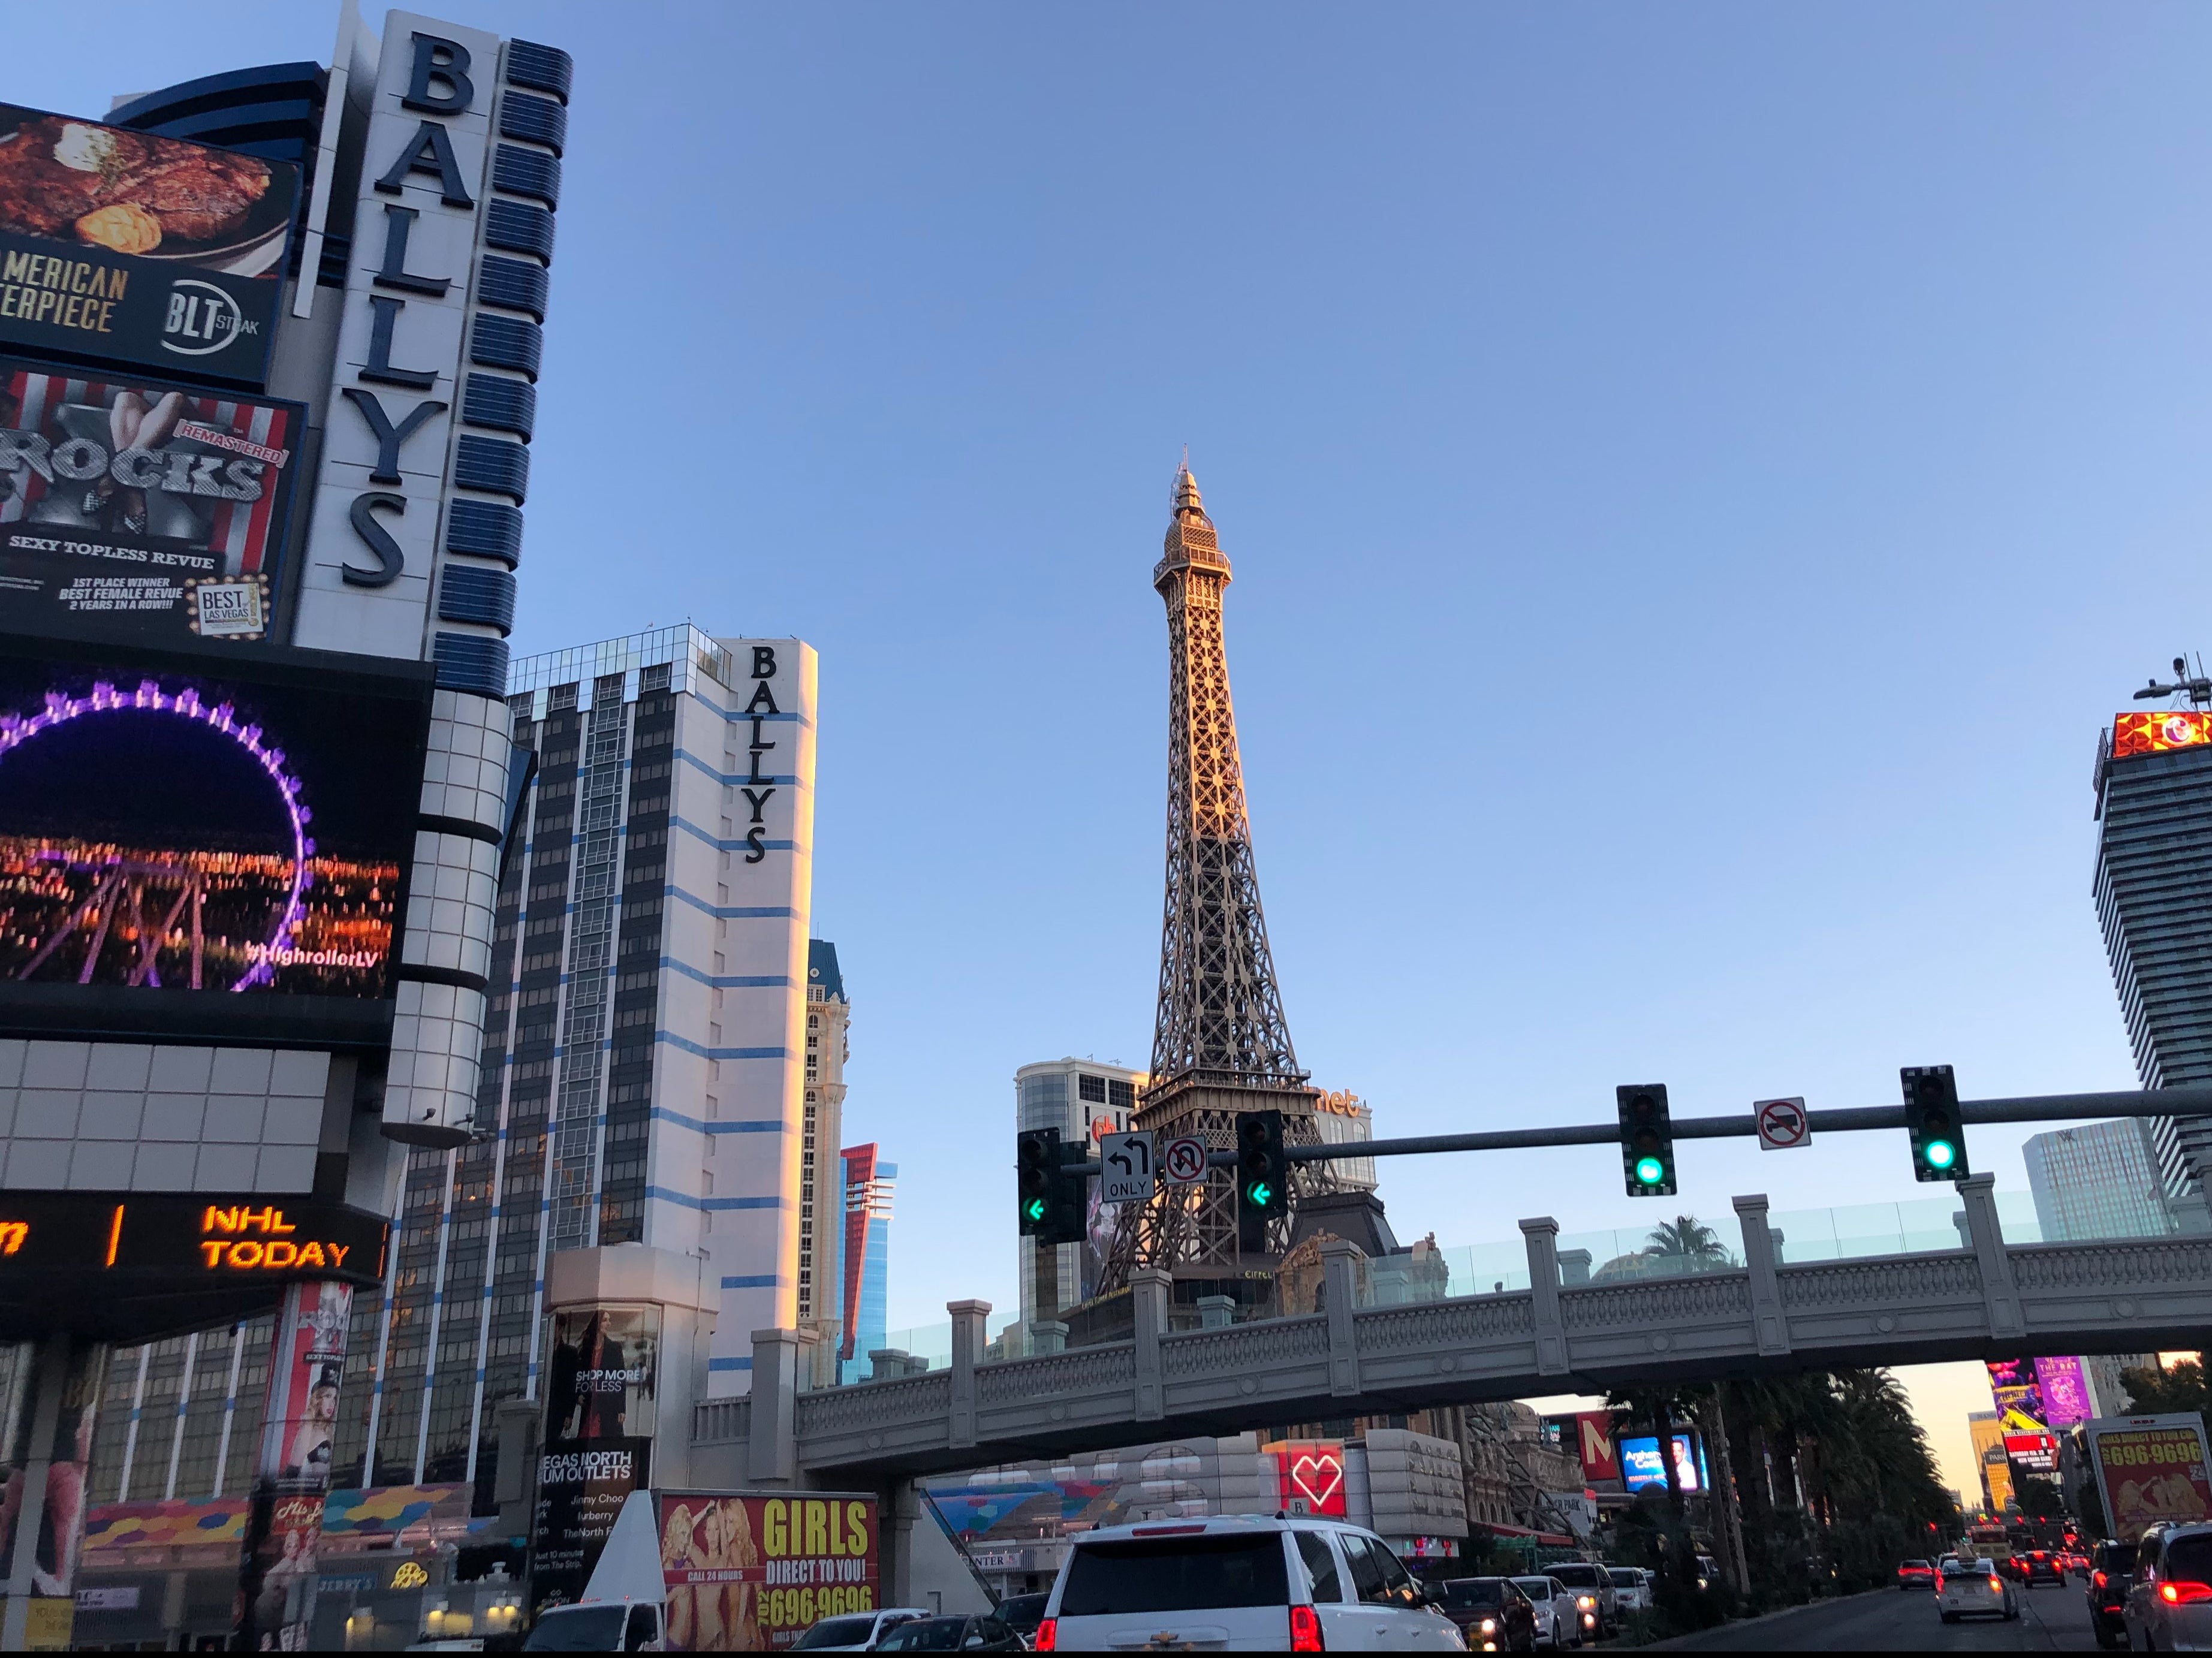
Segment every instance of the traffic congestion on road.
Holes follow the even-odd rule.
[[[1638,1646],[1698,1651],[2019,1651],[2191,1649],[2212,1643],[2212,1524],[2154,1527],[2139,1546],[2116,1541],[1905,1558],[1895,1568],[1895,1588],[1840,1595],[1671,1637],[1653,1621],[1653,1573],[1589,1559],[1559,1559],[1532,1570],[1417,1579],[1380,1536],[1344,1521],[1235,1515],[1102,1528],[1079,1541],[1048,1591],[1006,1598],[988,1614],[938,1614],[917,1606],[826,1619],[799,1637],[795,1649],[901,1651],[1277,1650],[1535,1652]]]

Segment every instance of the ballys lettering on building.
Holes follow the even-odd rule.
[[[441,686],[503,696],[540,352],[565,134],[568,59],[554,50],[398,11],[387,15],[374,84],[346,270],[346,287],[295,632],[299,645],[437,659]]]

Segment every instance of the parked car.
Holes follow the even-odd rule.
[[[798,1637],[793,1649],[811,1651],[863,1651],[874,1649],[884,1636],[902,1624],[933,1616],[927,1608],[910,1607],[880,1608],[872,1612],[834,1616],[817,1621]]]
[[[2212,1523],[2155,1525],[2143,1533],[2124,1606],[2130,1649],[2178,1650],[2212,1647]]]
[[[1574,1591],[1548,1575],[1530,1575],[1514,1577],[1513,1581],[1530,1599],[1537,1615],[1537,1637],[1540,1643],[1554,1649],[1583,1645],[1586,1637]]]
[[[882,1637],[873,1649],[881,1652],[1025,1651],[1024,1638],[994,1615],[966,1614],[929,1617],[904,1622]]]
[[[2033,1548],[2015,1554],[2014,1558],[2021,1582],[2032,1589],[2039,1581],[2063,1587],[2064,1582],[2064,1571],[2061,1557],[2051,1551],[2040,1548]]]
[[[2137,1559],[2138,1546],[2136,1542],[2107,1540],[2095,1545],[2088,1558],[2086,1593],[2093,1634],[2103,1648],[2125,1647],[2129,1643],[2124,1606]]]
[[[1513,1580],[1501,1576],[1449,1580],[1439,1585],[1441,1611],[1459,1628],[1469,1650],[1510,1652],[1533,1652],[1536,1644],[1536,1610],[1528,1597]]]
[[[1930,1562],[1923,1558],[1903,1561],[1897,1569],[1898,1587],[1901,1589],[1925,1588],[1933,1589],[1936,1570]]]
[[[1038,1651],[1192,1647],[1287,1650],[1465,1650],[1460,1632],[1379,1538],[1338,1521],[1222,1515],[1201,1520],[1103,1527],[1078,1538],[1063,1563],[1033,1643]]]
[[[998,1606],[996,1615],[1026,1640],[1032,1638],[1049,1599],[1049,1591],[1044,1591],[1006,1597]]]
[[[1559,1562],[1547,1568],[1549,1574],[1577,1593],[1578,1610],[1585,1617],[1594,1612],[1597,1618],[1595,1634],[1601,1638],[1608,1638],[1620,1631],[1621,1610],[1618,1593],[1605,1566],[1591,1562]]]
[[[1637,1567],[1609,1567],[1607,1573],[1613,1582],[1624,1613],[1650,1612],[1654,1606],[1650,1572]]]
[[[1992,1561],[1960,1558],[1953,1568],[1940,1574],[1936,1587],[1936,1599],[1942,1621],[1954,1624],[1965,1616],[1995,1616],[2008,1622],[2018,1619],[2022,1603],[2019,1588]]]

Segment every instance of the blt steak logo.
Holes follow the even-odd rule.
[[[238,337],[259,332],[259,322],[245,317],[236,300],[223,288],[205,281],[181,277],[173,282],[165,315],[161,342],[166,350],[190,356],[204,356],[220,352]]]

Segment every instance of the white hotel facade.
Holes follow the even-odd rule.
[[[500,888],[475,1140],[459,1149],[410,1155],[384,1304],[357,1312],[347,1397],[365,1401],[337,1446],[340,1478],[379,1484],[491,1478],[500,1403],[539,1397],[550,1307],[648,1303],[661,1309],[655,1483],[682,1479],[692,1400],[747,1392],[753,1330],[797,1327],[815,754],[817,653],[797,639],[720,639],[684,626],[518,660],[510,674],[512,738],[537,758]]]

